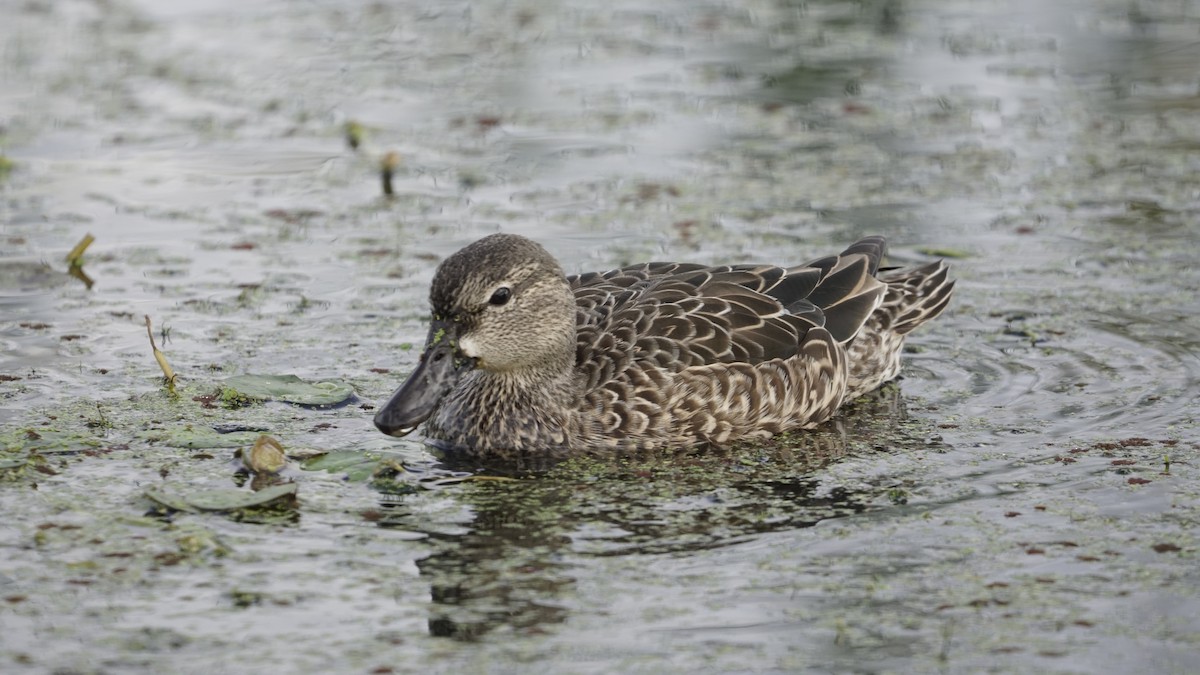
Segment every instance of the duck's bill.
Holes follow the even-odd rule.
[[[436,321],[431,325],[430,336],[417,368],[376,414],[374,418],[374,426],[387,435],[399,437],[409,434],[432,414],[443,397],[450,393],[463,375],[475,366],[475,360],[461,355],[457,349],[457,337],[455,325],[449,322]]]

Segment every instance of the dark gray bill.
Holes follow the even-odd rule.
[[[374,425],[385,434],[397,437],[407,435],[430,416],[442,398],[452,390],[463,374],[475,367],[475,360],[461,355],[457,349],[457,325],[447,321],[434,321],[431,326],[425,350],[416,369],[374,417]]]

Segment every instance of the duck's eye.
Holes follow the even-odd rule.
[[[509,300],[511,296],[511,289],[507,287],[500,287],[493,293],[489,300],[490,305],[500,306],[506,304]]]

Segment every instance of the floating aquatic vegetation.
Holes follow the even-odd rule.
[[[159,429],[143,432],[140,436],[145,440],[159,443],[172,447],[195,449],[228,448],[236,448],[253,444],[261,435],[255,432],[243,432],[221,433],[211,428],[189,426],[166,429]]]
[[[235,457],[239,458],[246,470],[256,474],[276,474],[287,465],[287,459],[283,447],[278,440],[266,435],[260,435],[249,449],[236,451]]]
[[[48,427],[27,427],[14,429],[0,434],[0,480],[18,480],[31,477],[36,478],[37,474],[56,475],[70,464],[63,458],[83,453],[96,454],[101,441],[94,437]]]
[[[84,283],[87,289],[91,289],[95,282],[83,271],[83,255],[86,250],[95,240],[94,236],[89,233],[84,236],[68,254],[65,259],[68,264],[68,274]]]
[[[328,381],[309,383],[294,375],[265,375],[247,374],[229,378],[222,383],[221,398],[228,408],[259,401],[277,401],[307,406],[333,406],[348,401],[354,394],[353,388],[346,383]],[[230,405],[229,401],[235,401],[239,405]]]
[[[212,425],[213,430],[221,434],[227,434],[237,432],[267,432],[268,428],[234,422],[227,423],[218,423]]]
[[[86,250],[95,240],[94,236],[89,233],[84,236],[68,254],[65,259],[68,264],[72,267],[81,267],[83,263],[82,258]]]
[[[965,250],[943,247],[920,247],[916,250],[922,254],[934,257],[956,259],[963,259],[972,257],[971,253]]]
[[[295,507],[295,497],[298,491],[298,485],[294,483],[286,483],[272,486],[256,491],[228,488],[194,489],[189,486],[174,484],[162,484],[148,487],[142,493],[157,505],[176,511],[196,513],[201,512],[232,512],[252,509],[281,508],[291,509]]]
[[[0,471],[5,471],[13,469],[18,469],[24,467],[28,461],[29,455],[23,453],[12,456],[0,458]]]
[[[391,495],[412,493],[418,488],[436,489],[470,480],[489,480],[495,477],[480,477],[465,471],[454,471],[432,464],[413,463],[396,454],[353,451],[335,451],[304,461],[300,467],[306,471],[321,471],[344,474],[346,480],[352,482],[368,481],[371,486],[377,490]]]
[[[153,354],[164,375],[164,381],[168,388],[173,391],[176,377],[176,375],[164,355],[157,347],[153,336],[151,318],[145,314],[145,323]]]
[[[366,480],[374,474],[381,462],[381,455],[374,453],[367,453],[355,451],[337,451],[327,453],[303,462],[301,468],[306,471],[324,471],[330,473],[344,473],[347,480],[354,482]]]
[[[100,440],[73,432],[46,427],[16,429],[0,435],[0,450],[17,453],[35,453],[44,455],[77,453],[100,446]]]
[[[370,485],[380,492],[392,496],[414,492],[419,488],[435,490],[453,486],[466,482],[485,482],[489,481],[512,482],[517,479],[500,476],[481,475],[468,471],[461,471],[449,469],[436,464],[426,463],[408,463],[385,457],[379,462],[370,477]]]
[[[50,462],[50,456],[34,452],[23,452],[0,458],[0,480],[16,481],[25,478],[32,478],[37,479],[38,475],[49,476],[58,475],[67,464],[65,460]]]
[[[344,129],[345,131],[345,138],[348,146],[354,150],[358,150],[362,144],[365,131],[365,127],[360,123],[354,120],[350,120],[346,122]]]
[[[394,173],[400,162],[400,155],[394,151],[389,151],[383,157],[380,162],[380,171],[382,188],[384,195],[390,197],[394,195],[393,182]]]
[[[24,470],[30,463],[30,455],[27,453],[19,453],[14,455],[7,455],[0,458],[0,480],[13,480],[18,479],[24,475]]]

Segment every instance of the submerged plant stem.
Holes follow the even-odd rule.
[[[381,159],[380,170],[382,188],[384,195],[390,197],[394,195],[393,180],[394,173],[400,162],[400,157],[398,153],[394,151],[390,151]]]

